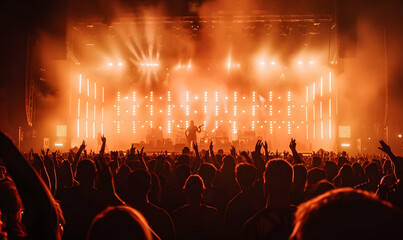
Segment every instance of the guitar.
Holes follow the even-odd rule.
[[[195,131],[194,136],[193,134],[189,134],[189,132],[186,136],[187,129],[185,132],[185,135],[188,142],[192,141],[196,137],[196,133]],[[196,128],[201,131],[201,129],[204,125],[203,123],[202,125],[200,125]]]

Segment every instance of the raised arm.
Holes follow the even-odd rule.
[[[387,154],[394,165],[395,167],[395,174],[397,179],[402,179],[403,175],[403,167],[400,163],[397,158],[393,153],[391,150],[390,146],[389,146],[382,140],[380,141],[381,147],[378,147],[378,148]]]
[[[27,224],[28,239],[61,239],[61,233],[59,225],[59,212],[52,196],[50,192],[41,179],[20,153],[9,138],[0,131],[0,155],[6,166],[8,172],[13,179],[20,195],[27,215],[29,214],[29,219],[33,220],[32,224]]]
[[[292,138],[291,137],[291,141],[289,146],[292,152],[294,161],[293,164],[296,164],[303,163],[303,162],[299,154],[296,149],[296,140]]]
[[[84,149],[85,149],[86,145],[84,140],[83,140],[78,151],[74,157],[73,163],[72,166],[73,173],[75,173],[76,169],[77,166],[80,160],[81,154]]]
[[[218,169],[221,167],[219,163],[218,163],[214,153],[213,144],[212,140],[209,147],[210,154],[212,161],[213,165]]]

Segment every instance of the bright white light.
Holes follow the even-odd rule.
[[[271,64],[274,65],[277,63],[274,61],[272,61]]]
[[[117,66],[118,65],[119,66],[123,66],[123,63],[122,62],[118,62]]]
[[[261,66],[265,66],[263,65],[267,64],[263,61],[261,61],[260,64]]]
[[[312,65],[314,64],[314,61],[310,60],[312,61],[309,61],[309,64]]]
[[[348,143],[342,143],[341,146],[344,147],[350,147],[350,144]]]
[[[398,134],[398,137],[401,138],[402,138],[402,134]]]
[[[58,146],[63,146],[63,143],[56,143],[53,145]]]
[[[301,61],[298,61],[298,64],[301,65],[303,64],[303,61],[299,60]]]
[[[110,62],[109,61],[108,66],[113,66],[113,64],[114,63]]]

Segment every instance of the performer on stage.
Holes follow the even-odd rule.
[[[191,143],[197,143],[197,138],[196,134],[201,132],[201,127],[204,125],[202,125],[198,127],[194,125],[194,121],[192,120],[191,119],[189,127],[186,129],[185,134],[185,135],[187,139],[189,148],[193,147],[192,146]]]

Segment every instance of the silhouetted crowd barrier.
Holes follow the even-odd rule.
[[[102,136],[102,147],[99,153],[87,153],[85,142],[78,148],[66,153],[43,151],[36,153],[32,152],[21,154],[9,138],[0,132],[0,208],[1,212],[0,239],[64,239],[68,240],[133,239],[335,239],[403,239],[403,189],[401,181],[403,174],[402,158],[395,156],[387,144],[380,140],[380,155],[349,156],[345,153],[334,153],[321,150],[307,157],[297,153],[295,140],[291,138],[290,151],[281,154],[269,152],[266,142],[257,141],[254,152],[237,152],[233,146],[228,154],[215,153],[213,142],[208,149],[199,151],[197,144],[193,144],[192,151],[186,146],[180,154],[166,153],[147,155],[142,149],[136,150],[133,146],[124,153],[113,151],[105,153],[106,138]]]

